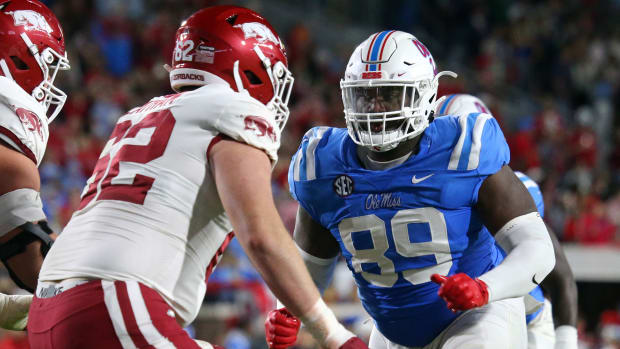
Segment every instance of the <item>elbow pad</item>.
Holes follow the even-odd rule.
[[[551,271],[555,264],[555,256],[552,243],[545,225],[538,212],[533,212],[512,219],[499,230],[495,236],[497,243],[506,251],[506,257],[502,263],[479,278],[487,284],[489,291],[489,302],[502,299],[522,296],[528,293],[541,282]]]
[[[0,196],[0,212],[3,212],[0,216],[0,237],[12,230],[27,223],[45,220],[42,203],[39,192],[33,189],[23,188],[6,193]]]
[[[332,280],[338,256],[327,259],[316,257],[306,252],[296,245],[307,268],[315,284],[322,295],[331,282]]]

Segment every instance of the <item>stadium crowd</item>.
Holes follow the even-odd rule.
[[[620,71],[620,1],[575,0],[567,1],[542,1],[390,2],[390,7],[376,14],[376,27],[368,27],[362,36],[346,42],[354,42],[380,29],[391,28],[412,32],[425,42],[440,66],[458,73],[458,79],[441,79],[440,94],[471,93],[483,99],[500,123],[511,148],[511,168],[525,172],[540,183],[545,199],[546,221],[563,241],[590,244],[620,245]],[[80,201],[80,194],[117,119],[124,111],[146,102],[150,96],[172,93],[163,64],[168,63],[174,43],[174,32],[181,19],[203,5],[227,3],[221,1],[181,0],[55,0],[45,2],[57,15],[65,30],[71,70],[61,75],[59,85],[69,96],[63,111],[50,127],[50,139],[45,159],[40,168],[45,211],[56,231],[65,225]],[[274,171],[273,188],[282,217],[292,232],[297,205],[288,193],[287,173],[290,159],[306,129],[317,125],[344,126],[339,81],[353,46],[337,46],[314,35],[312,28],[302,21],[281,29],[277,18],[271,20],[285,38],[290,66],[295,78],[290,118],[283,137],[279,161]],[[228,317],[223,329],[198,323],[195,329],[203,338],[208,333],[219,333],[221,344],[230,349],[258,348],[265,345],[259,315],[274,307],[270,295],[240,249],[233,245],[210,280],[207,302],[216,303],[242,304],[240,316]],[[620,348],[620,306],[602,314],[599,326],[593,331],[581,333],[583,348]],[[352,281],[328,291],[329,301],[355,302],[355,287]],[[353,22],[354,10],[335,13],[333,1],[320,1],[318,7],[332,14],[326,20]],[[4,338],[0,348],[14,348],[8,343],[20,341],[10,336]],[[261,0],[241,3],[261,11]],[[351,8],[355,1],[344,1]]]

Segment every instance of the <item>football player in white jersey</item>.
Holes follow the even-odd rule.
[[[275,208],[271,188],[271,169],[276,161],[281,134],[289,113],[287,105],[293,82],[281,40],[268,22],[252,10],[234,6],[217,6],[199,10],[182,23],[176,34],[176,43],[169,72],[171,85],[177,94],[158,97],[120,117],[83,192],[80,205],[45,258],[27,323],[30,346],[40,349],[105,348],[199,348],[182,328],[193,321],[200,310],[207,286],[207,279],[229,241],[235,235],[271,289],[305,324],[318,341],[326,348],[366,348],[365,344],[342,326],[323,302]]]
[[[557,349],[577,349],[577,331],[576,327],[578,306],[577,301],[577,286],[563,250],[554,232],[547,226],[553,244],[556,261],[555,267],[540,285],[551,298],[551,302],[544,297],[544,305],[541,311],[537,311],[526,317],[528,333],[528,349],[543,349],[555,347]],[[453,115],[467,115],[471,113],[484,113],[491,114],[489,109],[482,100],[472,95],[466,94],[455,94],[446,96],[442,102],[436,106],[436,116]],[[544,210],[543,199],[537,184],[525,175],[516,173],[529,190],[535,189],[533,197],[542,214]],[[555,332],[554,329],[554,317],[555,319]]]
[[[48,124],[57,116],[67,96],[53,84],[59,70],[69,69],[62,30],[56,16],[45,6],[37,0],[0,0],[0,257],[14,282],[23,289],[34,292],[40,267],[55,235],[48,227],[39,194],[40,180],[37,168],[43,157],[48,139]],[[11,329],[23,329],[26,324],[26,317],[31,296],[10,296],[0,295],[0,327]]]
[[[295,229],[295,239],[316,284],[323,288],[329,283],[337,256],[343,256],[355,279],[362,304],[375,323],[368,345],[373,349],[397,349],[408,347],[431,349],[494,348],[525,348],[527,344],[523,296],[532,290],[553,268],[555,260],[551,241],[531,196],[509,166],[509,148],[495,118],[485,113],[434,118],[439,77],[452,73],[438,71],[431,53],[414,35],[394,30],[386,30],[372,35],[357,47],[348,62],[341,85],[347,128],[315,127],[306,133],[289,169],[289,183],[292,195],[300,203]],[[271,321],[265,326],[273,332],[294,329],[287,321]],[[507,254],[504,259],[494,241],[501,245]]]

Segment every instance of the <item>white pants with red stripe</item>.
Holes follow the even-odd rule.
[[[29,312],[28,331],[30,347],[40,349],[76,349],[80,348],[101,349],[125,349],[144,348],[163,349],[182,348],[197,349],[202,348],[181,327],[176,321],[174,312],[157,292],[135,281],[112,281],[102,280],[84,281],[68,280],[59,284],[40,283]]]

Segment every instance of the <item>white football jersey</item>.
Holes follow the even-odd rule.
[[[81,206],[74,214],[46,257],[39,276],[40,281],[55,281],[81,277],[114,280],[136,280],[158,291],[187,325],[197,316],[206,290],[206,278],[222,253],[221,249],[232,237],[232,228],[220,200],[208,162],[208,148],[223,135],[264,150],[275,163],[280,142],[280,133],[272,113],[263,104],[244,93],[236,93],[226,85],[207,85],[193,91],[155,98],[145,105],[130,111],[119,119],[82,194]]]
[[[0,139],[8,144],[16,150],[29,157],[38,167],[43,157],[47,144],[49,133],[46,113],[44,107],[18,85],[14,80],[0,76]]]

